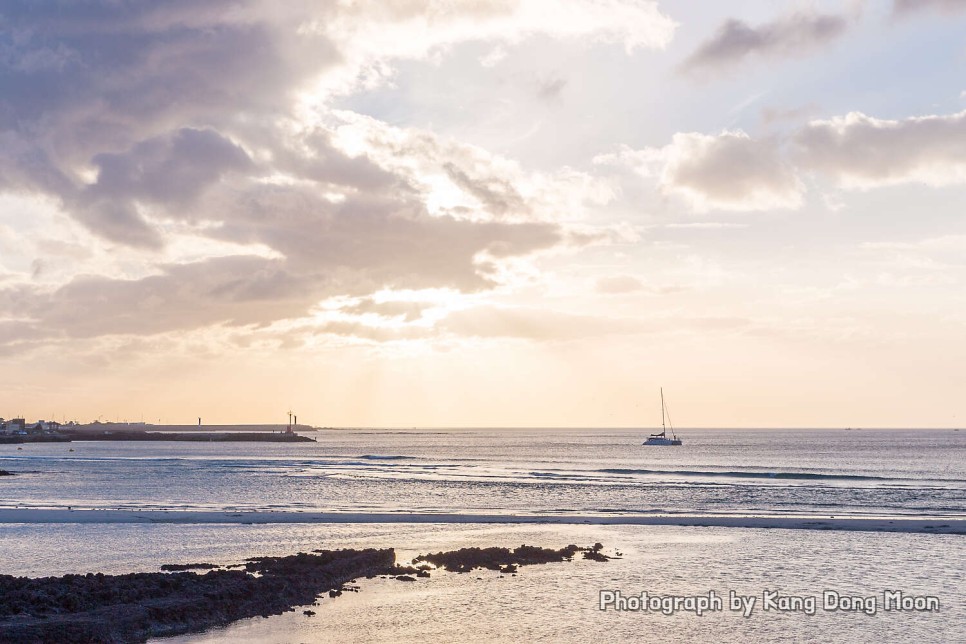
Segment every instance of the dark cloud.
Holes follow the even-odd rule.
[[[94,156],[91,161],[97,169],[97,181],[84,189],[84,196],[93,199],[135,199],[182,206],[197,197],[203,189],[228,172],[246,170],[252,165],[247,153],[234,143],[210,129],[183,128],[174,132],[140,142],[124,153],[102,153]]]
[[[78,219],[96,233],[123,243],[158,246],[161,242],[130,202],[101,207],[77,196],[84,186],[77,170],[93,164],[117,180],[125,155],[149,154],[165,136],[177,151],[199,152],[195,145],[237,127],[240,122],[274,117],[286,109],[299,85],[339,59],[336,51],[322,36],[299,36],[294,27],[258,16],[257,5],[224,0],[208,3],[93,2],[42,4],[13,0],[0,6],[0,136],[5,144],[0,152],[0,189],[42,191],[76,206]],[[197,190],[201,180],[186,184],[184,173],[176,187]],[[171,168],[155,167],[155,177],[143,177],[157,184],[162,172]],[[191,196],[170,191],[165,198],[176,200]],[[140,197],[159,197],[143,191],[151,187],[142,181]]]
[[[160,247],[163,240],[139,213],[138,203],[148,203],[183,212],[205,189],[216,182],[225,174],[250,169],[252,164],[247,154],[238,146],[210,129],[183,128],[174,132],[140,142],[123,153],[103,153],[93,156],[92,163],[97,171],[97,181],[78,190],[66,200],[75,216],[89,227],[110,240],[135,246]]]
[[[741,20],[731,19],[724,23],[712,37],[701,45],[684,63],[683,68],[690,71],[728,67],[741,63],[750,56],[775,57],[789,57],[809,52],[838,38],[845,32],[850,22],[845,16],[800,12],[757,26],[751,26]]]
[[[93,233],[116,244],[143,249],[137,280],[115,276],[77,276],[53,290],[21,285],[0,290],[0,304],[25,320],[5,327],[0,346],[47,339],[156,334],[222,325],[263,325],[308,314],[321,299],[341,295],[364,298],[381,289],[450,288],[469,293],[493,287],[498,259],[526,255],[565,243],[586,243],[552,222],[519,223],[533,209],[513,183],[516,177],[488,171],[486,154],[452,163],[437,154],[440,144],[431,140],[385,152],[385,159],[343,152],[332,142],[336,130],[297,121],[293,100],[324,72],[339,64],[341,53],[311,21],[324,21],[339,9],[337,3],[279,4],[232,0],[45,3],[11,0],[0,7],[0,191],[44,194]],[[188,263],[162,263],[158,252],[169,241],[165,226],[172,223],[210,240],[256,246],[258,255],[210,258]],[[482,204],[472,219],[433,214],[426,207],[426,194],[406,162],[412,160],[442,174]],[[369,302],[372,311],[387,316],[392,306]],[[398,313],[408,320],[420,313],[414,308]],[[38,264],[38,276],[50,270]]]

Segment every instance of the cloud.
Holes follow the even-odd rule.
[[[131,149],[121,153],[99,153],[90,160],[97,173],[97,180],[67,199],[78,219],[110,240],[137,246],[161,247],[161,236],[149,226],[139,212],[138,203],[158,204],[167,209],[185,209],[207,188],[226,174],[250,169],[251,161],[245,151],[224,137],[209,129],[184,128],[137,143]]]
[[[7,37],[0,42],[0,81],[5,97],[0,113],[0,192],[42,199],[95,235],[67,235],[97,249],[96,274],[70,273],[70,263],[24,260],[24,277],[5,279],[1,300],[34,328],[31,340],[157,334],[223,325],[263,325],[307,315],[320,299],[342,295],[364,298],[382,289],[446,289],[477,293],[513,278],[509,266],[555,248],[596,243],[601,237],[590,225],[571,225],[615,196],[609,183],[570,168],[537,173],[481,148],[327,107],[333,78],[351,79],[346,87],[389,77],[389,65],[398,58],[427,58],[460,41],[488,41],[496,48],[539,33],[556,38],[585,37],[635,48],[665,46],[676,26],[651,3],[626,0],[577,0],[553,12],[544,0],[476,0],[286,4],[218,0],[202,4],[178,0],[164,4],[93,2],[47,9],[28,2],[6,2],[1,14]],[[545,90],[550,97],[564,86],[552,83]],[[414,307],[401,313],[406,319],[418,314]],[[8,326],[5,338],[25,327]]]
[[[802,203],[805,188],[792,167],[783,157],[780,141],[773,138],[757,140],[740,131],[726,131],[714,136],[697,133],[677,133],[666,147],[635,150],[625,147],[617,155],[602,155],[595,158],[595,163],[626,165],[642,176],[655,179],[664,193],[682,197],[694,212],[705,212],[711,210],[754,211],[798,208]]]
[[[810,169],[827,174],[846,187],[863,188],[914,182],[937,186],[966,183],[966,112],[943,116],[934,115],[895,120],[875,119],[857,111],[842,117],[813,121],[797,133],[795,140],[800,149],[802,164]]]
[[[778,142],[773,139],[756,140],[739,131],[726,132],[715,137],[695,133],[676,134],[664,151],[666,160],[661,179],[662,186],[670,193],[681,195],[699,212],[715,209],[730,210],[754,210],[793,209],[801,206],[804,187],[791,166],[782,159]]]
[[[807,12],[799,12],[756,26],[751,26],[741,20],[731,19],[722,24],[714,35],[700,46],[683,64],[684,69],[690,71],[719,69],[734,66],[753,56],[764,57],[792,57],[810,52],[842,36],[849,25],[849,19],[845,16]]]
[[[361,315],[372,314],[386,318],[401,318],[406,322],[412,322],[421,318],[425,310],[434,305],[429,302],[395,301],[378,301],[371,297],[362,299],[354,304],[341,308],[342,312],[354,315]]]
[[[895,14],[900,15],[909,14],[924,10],[937,10],[949,13],[966,10],[966,0],[894,0],[893,10]]]
[[[844,188],[863,189],[917,182],[935,187],[966,184],[966,112],[947,115],[932,115],[895,120],[877,119],[855,111],[845,116],[813,121],[800,128],[787,139],[768,137],[756,139],[740,131],[727,131],[715,136],[698,133],[676,133],[667,147],[635,150],[624,146],[618,153],[600,155],[594,159],[594,164],[626,166],[639,175],[655,182],[665,194],[681,196],[695,213],[713,210],[762,211],[777,209],[797,209],[802,205],[806,188],[799,175],[807,170],[825,176]]]
[[[516,257],[552,247],[561,242],[560,227],[547,223],[476,222],[427,215],[415,199],[356,194],[335,205],[305,188],[261,186],[237,194],[225,204],[233,216],[209,232],[214,238],[239,244],[263,244],[279,252],[280,257],[237,256],[215,257],[194,262],[159,266],[156,273],[139,279],[121,279],[109,276],[78,276],[56,289],[20,285],[0,292],[0,305],[30,322],[31,328],[48,338],[105,336],[115,334],[146,335],[221,325],[266,325],[278,320],[305,317],[319,300],[339,295],[364,296],[382,289],[448,288],[466,292],[482,291],[496,285],[493,262],[503,257]]]
[[[394,127],[374,119],[350,112],[336,112],[342,123],[334,129],[333,142],[343,154],[364,156],[420,193],[430,212],[434,214],[445,214],[461,219],[515,221],[574,221],[585,217],[596,207],[609,203],[617,194],[608,180],[566,167],[550,172],[527,172],[516,162],[476,146],[441,137],[427,130]]]
[[[343,56],[343,64],[324,79],[325,86],[336,92],[345,92],[363,86],[381,83],[392,73],[387,62],[396,59],[426,59],[453,45],[463,42],[495,43],[498,47],[481,61],[485,66],[500,61],[499,44],[518,42],[528,37],[542,35],[560,39],[586,39],[623,44],[628,53],[640,48],[663,48],[671,41],[677,24],[660,12],[656,2],[632,0],[572,0],[565,3],[549,0],[412,0],[405,2],[386,2],[382,0],[359,0],[351,3],[338,3],[338,9],[303,26],[303,31],[322,33],[334,42]]]
[[[653,3],[624,0],[576,0],[562,8],[544,0],[415,0],[407,3],[363,2],[279,6],[270,2],[219,0],[201,5],[183,0],[161,4],[93,2],[46,9],[29,2],[14,0],[3,5],[4,30],[12,36],[0,45],[0,77],[5,97],[0,122],[0,190],[44,193],[60,199],[91,231],[115,242],[157,249],[165,242],[154,223],[150,209],[179,207],[231,171],[263,176],[293,171],[319,181],[326,179],[357,185],[367,162],[354,164],[339,155],[307,157],[308,149],[288,150],[282,159],[272,141],[298,127],[306,99],[316,106],[331,98],[331,77],[340,77],[352,88],[387,79],[395,59],[425,59],[454,44],[469,41],[510,43],[539,33],[557,38],[583,37],[623,43],[628,49],[665,46],[676,27]],[[214,148],[194,156],[191,146],[215,145],[219,139],[247,153],[262,152],[247,166],[235,159],[209,157]],[[155,165],[138,178],[124,174],[139,171],[138,161]],[[179,168],[183,171],[169,179],[174,185],[162,186],[162,175]],[[91,174],[100,175],[95,187],[89,186]]]
[[[619,294],[639,291],[644,288],[644,284],[638,279],[632,276],[622,275],[597,279],[596,288],[597,292],[605,294]]]
[[[540,82],[537,91],[538,98],[546,102],[553,102],[559,100],[563,91],[567,85],[567,80],[559,77],[550,79]]]

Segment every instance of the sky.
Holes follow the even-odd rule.
[[[8,0],[0,7],[0,417],[178,423],[284,423],[288,410],[315,426],[652,427],[659,425],[662,386],[676,427],[960,427],[966,415],[966,0],[655,2],[636,0],[341,0],[279,3],[259,0],[51,2]]]

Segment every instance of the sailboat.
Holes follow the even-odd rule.
[[[675,435],[668,411],[667,410],[663,395],[663,388],[661,388],[662,418],[662,432],[655,434],[651,434],[643,444],[646,446],[679,446],[683,444],[681,440]],[[671,437],[668,439],[667,432],[670,427]]]

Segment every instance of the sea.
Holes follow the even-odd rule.
[[[290,554],[317,548],[394,547],[401,562],[423,553],[472,546],[601,544],[614,559],[604,563],[582,560],[522,568],[516,576],[487,571],[465,574],[438,572],[413,584],[389,579],[361,580],[359,592],[322,600],[307,616],[301,608],[285,615],[245,620],[209,632],[159,640],[164,642],[625,641],[966,641],[966,535],[840,530],[832,520],[819,530],[663,525],[603,525],[587,517],[695,516],[746,517],[933,519],[937,522],[966,519],[966,431],[915,429],[693,429],[678,431],[685,444],[679,447],[641,446],[647,432],[623,429],[374,429],[308,430],[315,443],[128,442],[104,441],[0,445],[0,468],[17,474],[0,478],[0,508],[174,512],[278,514],[286,523],[229,524],[201,519],[190,523],[34,522],[26,511],[22,522],[0,524],[0,573],[32,576],[157,570],[162,563],[235,563],[252,556]],[[345,523],[291,522],[292,513],[345,513]],[[555,523],[491,523],[479,519],[486,516],[554,518]],[[721,608],[697,613],[686,598],[720,597]],[[448,515],[446,523],[406,523],[408,513]],[[918,609],[916,598],[933,598],[939,609]],[[371,517],[387,513],[403,517],[391,523],[372,522]],[[618,599],[646,596],[643,609]]]

